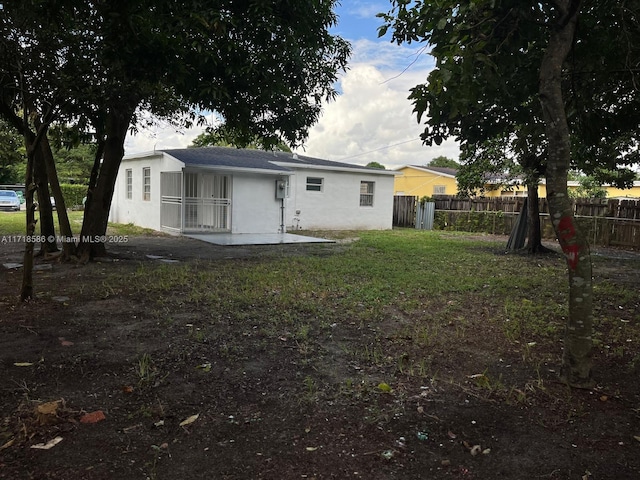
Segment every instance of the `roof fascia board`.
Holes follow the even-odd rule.
[[[378,169],[365,169],[345,167],[318,165],[310,165],[277,161],[271,161],[276,165],[296,170],[303,169],[333,171],[338,171],[363,174],[384,175],[399,175],[400,173],[394,171]]]

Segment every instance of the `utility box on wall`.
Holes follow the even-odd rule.
[[[286,197],[286,180],[276,180],[276,189],[275,198],[278,199],[285,199]]]

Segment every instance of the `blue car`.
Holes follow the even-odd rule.
[[[15,191],[9,190],[0,190],[0,209],[7,210],[20,211],[20,200],[18,196]]]

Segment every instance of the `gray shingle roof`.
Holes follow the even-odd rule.
[[[289,171],[289,169],[279,166],[271,162],[277,158],[273,152],[268,152],[257,150],[229,148],[227,147],[205,147],[203,148],[195,148],[162,150],[166,153],[172,156],[187,165],[210,166],[228,167],[282,171]]]
[[[381,170],[353,164],[326,160],[284,152],[274,152],[250,149],[240,149],[228,147],[205,147],[201,148],[173,149],[161,150],[188,165],[243,168],[244,169],[256,169],[280,171],[286,172],[292,170],[286,166],[278,165],[278,163],[288,164],[292,166],[315,166],[331,168],[338,168],[361,169],[372,173],[381,172]]]

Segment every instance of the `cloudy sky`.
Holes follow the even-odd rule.
[[[353,51],[348,71],[340,76],[338,89],[341,93],[334,101],[325,105],[321,119],[310,131],[309,139],[299,153],[315,157],[363,165],[374,160],[390,168],[411,164],[427,164],[432,158],[442,155],[457,159],[460,152],[454,142],[448,141],[439,146],[425,147],[418,138],[422,130],[412,111],[412,105],[407,98],[410,88],[425,81],[433,62],[420,45],[394,45],[389,40],[389,35],[382,39],[377,39],[377,29],[381,22],[376,13],[390,10],[390,3],[382,0],[343,0],[337,10],[339,22],[334,32],[351,42]],[[167,126],[158,126],[128,138],[125,146],[127,154],[156,149],[186,147],[201,132],[200,128],[178,132]]]

